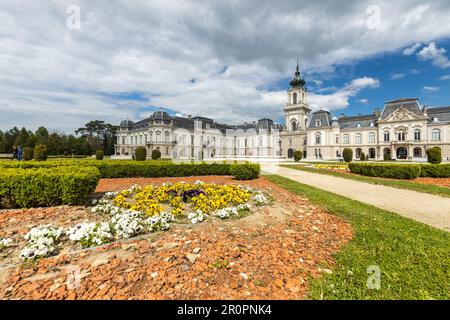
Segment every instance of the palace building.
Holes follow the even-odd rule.
[[[363,152],[369,160],[383,160],[387,154],[392,159],[422,161],[426,161],[426,150],[431,147],[441,147],[443,161],[450,161],[450,107],[433,107],[421,106],[417,98],[403,98],[386,102],[382,109],[376,108],[372,114],[364,115],[334,117],[329,111],[321,110],[312,112],[309,106],[306,82],[301,75],[298,64],[287,94],[287,102],[284,108],[285,120],[284,125],[274,123],[271,119],[261,119],[253,122],[236,125],[223,124],[206,117],[186,117],[172,116],[162,110],[156,112],[148,118],[138,122],[122,121],[117,137],[116,157],[131,157],[138,146],[146,146],[149,156],[152,149],[160,149],[162,157],[183,160],[228,159],[268,159],[279,160],[292,158],[295,151],[301,151],[306,160],[334,160],[341,159],[344,148],[352,148],[354,159],[360,159]]]

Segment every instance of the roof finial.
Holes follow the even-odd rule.
[[[296,71],[299,72],[299,58],[297,54],[297,62]]]

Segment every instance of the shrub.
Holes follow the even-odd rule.
[[[71,205],[84,203],[88,195],[94,191],[100,178],[99,170],[94,167],[79,167],[75,168],[68,166],[64,167],[24,169],[18,168],[3,169],[0,178],[0,208],[26,208],[33,207],[52,206],[66,204]]]
[[[145,161],[147,156],[147,152],[145,147],[141,146],[139,147],[137,147],[135,151],[135,160],[138,161]]]
[[[259,177],[260,171],[260,165],[258,164],[249,164],[237,165],[233,164],[230,168],[230,174],[239,180],[249,180],[256,179]]]
[[[47,159],[47,148],[46,146],[41,144],[37,144],[34,149],[34,159],[37,161],[46,161]]]
[[[349,168],[352,173],[368,176],[388,178],[399,179],[415,179],[420,175],[421,171],[421,165],[399,164],[372,164],[350,163]]]
[[[190,163],[176,164],[170,162],[160,161],[143,161],[139,162],[126,160],[106,160],[102,161],[90,160],[53,160],[43,163],[25,162],[0,161],[0,168],[45,168],[49,169],[57,167],[77,166],[84,167],[96,167],[100,172],[101,178],[131,178],[173,177],[194,176],[217,175],[230,175],[230,164],[219,163],[205,164],[207,163],[197,164]],[[254,164],[240,164],[239,166],[249,166],[255,170]],[[259,172],[259,165],[257,171]]]
[[[438,164],[442,162],[442,160],[441,149],[438,147],[433,147],[428,149],[427,148],[426,152],[428,160],[429,163],[434,164]]]
[[[161,154],[160,150],[156,149],[154,149],[151,154],[152,159],[155,160],[156,160],[161,158]]]
[[[23,160],[25,161],[29,161],[33,159],[33,149],[29,147],[25,147],[23,150]]]
[[[384,156],[384,161],[391,161],[391,158],[390,153],[385,153]]]
[[[421,165],[421,172],[420,176],[422,177],[441,178],[450,178],[450,164],[425,164]]]
[[[353,153],[352,149],[348,148],[345,148],[343,151],[343,155],[344,161],[349,163],[350,162],[352,161],[353,157]]]
[[[364,153],[362,152],[360,157],[360,161],[365,161],[366,159],[366,157]]]
[[[96,150],[96,159],[99,160],[103,160],[104,158],[104,151],[100,149]]]
[[[303,155],[301,151],[298,150],[294,152],[293,156],[295,161],[298,162],[303,159],[302,158]]]

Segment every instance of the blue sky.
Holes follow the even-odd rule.
[[[309,89],[309,102],[313,110],[326,109],[337,115],[344,113],[348,115],[371,113],[377,107],[381,109],[385,101],[401,97],[418,97],[421,103],[433,106],[450,105],[450,23],[445,23],[450,15],[450,2],[445,0],[426,1],[420,0],[350,0],[343,2],[324,0],[311,1],[301,0],[247,1],[136,0],[100,1],[78,0],[50,0],[45,2],[25,0],[3,0],[0,5],[2,24],[0,31],[0,130],[24,126],[32,130],[42,126],[69,133],[91,120],[97,119],[117,124],[124,119],[141,120],[162,106],[173,114],[206,116],[221,122],[236,124],[261,118],[282,120],[288,84],[294,73],[297,55]]]

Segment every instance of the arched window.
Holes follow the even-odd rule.
[[[165,142],[170,142],[170,132],[166,131],[165,134]]]
[[[261,135],[258,139],[259,143],[259,147],[262,147],[263,145],[263,139]]]
[[[349,144],[350,143],[349,139],[349,135],[347,134],[346,133],[343,137],[343,144]]]
[[[389,131],[385,131],[384,134],[384,142],[389,142],[390,140],[390,135]]]
[[[315,136],[315,144],[321,144],[321,134],[319,133],[318,132]]]
[[[358,144],[362,144],[362,135],[359,133],[358,132],[355,136],[355,143]]]
[[[417,128],[414,132],[414,140],[417,141],[421,141],[421,131],[418,129]]]
[[[356,158],[360,159],[361,158],[362,150],[363,149],[357,148],[355,154]]]
[[[153,142],[153,131],[150,131],[150,136],[149,141],[152,142]]]
[[[156,142],[161,142],[161,131],[156,131]]]
[[[368,138],[368,142],[371,143],[375,143],[375,133],[371,132],[373,133],[369,133]]]
[[[434,141],[440,141],[441,139],[441,131],[439,129],[435,129],[433,130],[432,131],[432,135],[431,140]]]
[[[294,93],[293,96],[293,104],[297,104],[297,93]]]
[[[297,131],[298,129],[297,121],[294,119],[291,121],[291,125],[292,131]]]

